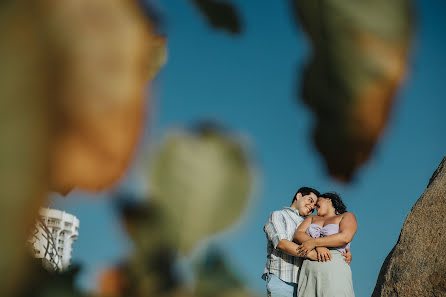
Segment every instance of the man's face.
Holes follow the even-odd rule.
[[[299,193],[296,197],[297,201],[297,207],[296,207],[298,211],[301,216],[307,216],[314,212],[313,211],[317,202],[317,196],[313,193],[303,196]]]

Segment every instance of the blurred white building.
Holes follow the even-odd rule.
[[[45,259],[47,263],[49,262],[55,270],[62,270],[67,268],[70,264],[73,243],[78,237],[79,220],[75,216],[60,210],[45,208],[41,208],[39,212],[39,218],[37,221],[35,230],[30,241],[32,245],[34,254],[35,257]]]

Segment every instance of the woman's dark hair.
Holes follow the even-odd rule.
[[[337,193],[332,192],[330,193],[325,193],[319,196],[320,197],[328,199],[330,199],[335,210],[336,214],[341,214],[346,212],[347,211],[346,207],[341,198]]]
[[[308,187],[300,187],[297,192],[293,195],[292,204],[296,198],[296,196],[299,192],[303,196],[310,195],[308,194],[313,193],[317,196],[315,197],[319,197],[320,193],[320,192],[312,188]]]

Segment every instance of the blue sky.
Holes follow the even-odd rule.
[[[356,296],[370,296],[383,261],[397,240],[404,220],[412,206],[424,190],[431,175],[445,154],[446,97],[446,37],[444,33],[446,4],[440,1],[416,1],[417,30],[410,61],[410,71],[400,92],[387,129],[374,152],[372,160],[360,169],[354,182],[348,185],[338,184],[325,174],[324,167],[310,140],[312,120],[310,112],[297,100],[296,80],[300,78],[309,50],[305,37],[295,24],[286,1],[236,1],[243,20],[244,32],[236,37],[211,29],[188,1],[165,0],[160,6],[165,18],[165,31],[168,39],[169,57],[167,63],[154,81],[155,88],[145,139],[159,139],[171,128],[191,125],[200,120],[213,119],[248,140],[259,175],[256,189],[245,215],[237,226],[214,238],[213,242],[223,248],[234,266],[249,286],[263,297],[265,284],[260,278],[266,259],[266,240],[262,228],[269,212],[288,205],[296,189],[304,184],[325,191],[340,192],[347,206],[357,217],[359,229],[352,243],[353,261],[351,265]],[[50,205],[72,212],[80,219],[80,236],[74,247],[73,260],[84,264],[84,272],[79,280],[83,288],[93,288],[98,270],[117,262],[129,252],[131,244],[121,228],[116,213],[105,192],[98,195],[87,194],[75,191],[64,198],[55,197]],[[121,186],[137,191],[141,180],[132,170]]]

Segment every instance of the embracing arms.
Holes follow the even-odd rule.
[[[276,248],[292,256],[309,258],[309,259],[313,260],[317,260],[317,254],[315,250],[310,251],[304,255],[303,253],[299,251],[299,245],[286,239],[282,239],[277,245]]]
[[[305,219],[297,229],[294,235],[294,241],[300,244],[312,239],[312,237],[307,234],[306,231],[312,222],[313,216],[310,216]],[[316,259],[315,259],[309,258],[313,260],[323,261],[327,261],[332,259],[331,253],[329,251],[326,247],[316,247],[316,249],[313,248],[310,252],[309,250],[308,253],[316,253]],[[302,251],[302,246],[298,244],[298,252],[303,255],[305,255],[307,251],[303,250]],[[351,257],[347,262],[351,261]]]
[[[325,237],[316,238],[314,239],[309,236],[305,238],[303,234],[311,223],[307,223],[307,227],[301,225],[297,230],[294,237],[297,242],[302,243],[299,247],[299,251],[303,254],[305,254],[317,247],[337,247],[342,246],[352,241],[353,237],[356,232],[357,228],[357,224],[355,216],[351,213],[345,213],[342,218],[339,224],[339,233],[335,234]]]

